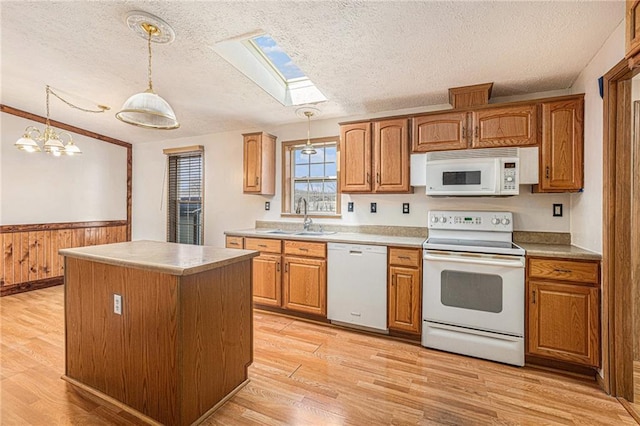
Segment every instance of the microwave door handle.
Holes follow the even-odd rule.
[[[463,257],[452,255],[444,255],[424,254],[424,260],[441,261],[445,261],[461,263],[494,266],[498,266],[520,268],[524,267],[524,260],[509,260],[493,258],[492,259],[470,258]]]

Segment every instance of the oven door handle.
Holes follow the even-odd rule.
[[[461,263],[472,264],[507,267],[524,268],[524,258],[520,259],[514,259],[488,258],[490,259],[482,258],[470,258],[452,255],[437,255],[426,253],[423,255],[424,260],[437,261],[445,261]]]

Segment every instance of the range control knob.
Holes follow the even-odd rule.
[[[504,225],[508,225],[510,222],[511,221],[507,218],[503,218],[501,221],[502,224]]]
[[[499,225],[501,222],[499,218],[495,217],[491,220],[491,223],[494,225]]]
[[[507,176],[505,180],[508,182],[512,182],[514,181],[514,177],[510,176]]]
[[[435,215],[431,217],[431,222],[435,224],[436,223],[438,223],[439,219]]]
[[[440,219],[441,224],[442,223],[446,223],[447,222],[447,218],[444,216],[443,215]]]

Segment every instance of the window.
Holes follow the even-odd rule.
[[[203,245],[203,146],[190,147],[164,150],[164,153],[168,155],[168,198],[167,221],[167,241],[188,244]]]
[[[320,138],[311,140],[316,150],[316,154],[310,155],[301,153],[306,141],[297,141],[283,142],[282,146],[283,158],[283,213],[295,213],[298,201],[302,198],[307,200],[308,214],[315,216],[336,216],[340,214],[340,198],[338,188],[337,157],[337,146],[338,136],[329,138]]]

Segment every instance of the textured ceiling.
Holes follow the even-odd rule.
[[[317,105],[323,118],[373,114],[392,110],[447,103],[447,88],[494,81],[493,97],[570,88],[572,83],[624,17],[624,1],[507,1],[312,1],[38,1],[0,1],[1,72],[1,103],[41,115],[45,114],[44,85],[113,107],[107,114],[87,114],[69,108],[52,98],[51,118],[134,143],[228,131],[260,128],[300,121],[295,114],[296,107],[284,107],[210,49],[217,42],[261,29],[271,34],[330,101]],[[176,41],[169,45],[154,45],[153,88],[173,106],[182,128],[169,131],[140,129],[120,122],[113,115],[130,95],[146,89],[146,43],[124,24],[125,13],[138,9],[161,17],[175,29]]]

